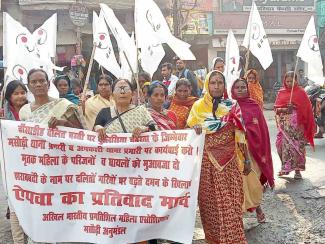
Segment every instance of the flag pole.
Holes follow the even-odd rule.
[[[102,66],[100,65],[101,72],[104,77],[105,74]]]
[[[139,106],[140,104],[140,91],[138,79],[138,74],[134,72],[134,71],[126,54],[124,50],[123,52],[124,56],[125,57],[129,67],[131,71],[132,75],[134,78],[136,82],[137,86],[138,102],[137,100]]]
[[[293,83],[291,88],[291,92],[290,96],[289,105],[291,105],[292,101],[294,86],[295,84],[294,83],[296,82],[295,77],[296,77],[297,69],[299,61],[299,57],[297,56],[295,67],[294,72]]]
[[[249,22],[249,36],[247,50],[245,57],[246,57],[245,68],[245,73],[247,72],[249,64],[250,54],[250,49],[251,33],[251,24],[252,26],[251,20],[252,22],[251,17],[252,17],[251,14],[252,10],[253,12],[253,8],[254,0],[252,2],[252,4],[251,11],[249,17],[248,24]]]
[[[86,78],[84,85],[82,96],[83,100],[85,97],[87,88],[89,83],[90,75],[93,63],[96,47],[96,42],[95,44],[94,42],[93,47],[90,60],[87,73]]]

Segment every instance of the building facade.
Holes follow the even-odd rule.
[[[264,71],[257,60],[251,55],[249,66],[251,68],[256,68],[259,72],[261,78],[261,82],[267,96],[272,93],[273,84],[277,81],[281,81],[285,72],[295,68],[296,54],[298,49],[306,27],[311,16],[315,14],[315,0],[298,1],[292,0],[279,0],[277,1],[255,1],[260,13],[271,47],[274,61],[268,69]],[[212,59],[219,56],[224,58],[225,54],[227,35],[229,29],[232,29],[239,45],[241,45],[246,31],[252,0],[214,0],[212,4],[213,10],[213,34],[205,37],[199,36],[193,38],[192,44],[195,46],[203,43],[208,46],[208,51],[205,62],[209,64],[209,68],[212,68]],[[299,62],[298,68],[307,71],[303,62]],[[245,58],[246,50],[241,46],[241,55]]]

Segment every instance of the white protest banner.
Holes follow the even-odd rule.
[[[96,48],[94,58],[99,64],[107,70],[111,72],[115,77],[120,78],[122,77],[120,65],[118,63],[114,51],[111,41],[106,23],[102,11],[98,17],[97,14],[94,10],[93,15],[93,41],[96,45]]]
[[[246,31],[244,39],[242,45],[251,51],[254,56],[258,59],[264,70],[265,70],[270,66],[273,61],[272,53],[262,21],[256,5],[253,0],[251,10]]]
[[[240,76],[240,71],[238,71],[239,67],[240,57],[239,52],[239,48],[237,42],[233,33],[232,30],[229,30],[227,40],[226,50],[225,67],[225,73],[227,88],[228,94],[231,98],[231,89],[235,80],[237,80]]]
[[[103,144],[97,143],[97,134],[93,132],[60,127],[56,129],[49,129],[45,126],[29,123],[1,120],[1,162],[9,200],[25,233],[35,241],[40,242],[80,242],[125,244],[158,238],[184,243],[191,243],[194,230],[200,172],[204,141],[204,135],[197,136],[193,130],[173,131],[160,131],[142,134],[137,140],[129,134],[109,134]]]

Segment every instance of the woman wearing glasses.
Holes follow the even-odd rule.
[[[156,125],[150,114],[147,109],[143,106],[136,106],[132,104],[132,97],[134,90],[134,88],[130,82],[126,79],[118,79],[113,83],[112,87],[113,99],[115,104],[110,107],[102,109],[97,116],[95,123],[95,129],[99,134],[99,140],[104,140],[106,133],[133,133],[133,137],[137,137],[142,133],[155,130],[156,129]]]

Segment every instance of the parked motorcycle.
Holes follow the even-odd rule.
[[[312,105],[313,112],[315,119],[315,121],[319,129],[318,132],[315,136],[315,138],[321,138],[323,137],[323,133],[325,133],[325,89],[322,89],[320,86],[316,85],[310,85],[304,88],[309,98]]]

